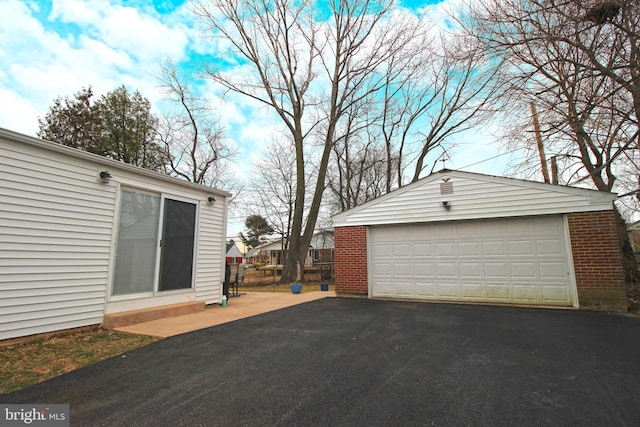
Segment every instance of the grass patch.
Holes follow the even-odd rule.
[[[0,394],[6,394],[46,380],[59,375],[146,345],[159,339],[155,337],[122,333],[98,328],[87,329],[83,329],[37,337],[25,341],[17,342],[0,343]]]

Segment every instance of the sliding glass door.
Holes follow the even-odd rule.
[[[193,285],[193,277],[197,207],[196,203],[132,189],[122,189],[121,196],[112,292],[113,296],[191,289]]]

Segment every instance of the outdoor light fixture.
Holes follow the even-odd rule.
[[[447,211],[451,209],[451,203],[448,201],[442,201],[442,204],[443,206]]]
[[[112,177],[108,171],[104,170],[105,171],[99,171],[98,174],[98,182],[105,183],[105,184],[109,182],[110,178],[112,178]]]
[[[213,205],[214,204],[216,200],[213,196],[209,196],[207,199],[208,203],[211,205]]]

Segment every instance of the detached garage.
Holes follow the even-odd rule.
[[[338,295],[420,300],[591,308],[626,311],[627,304],[623,270],[613,205],[616,196],[611,193],[456,171],[444,170],[334,217],[336,291]]]

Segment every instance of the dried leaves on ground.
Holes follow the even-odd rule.
[[[116,355],[150,344],[158,339],[150,336],[128,334],[96,328],[65,332],[43,336],[20,342],[11,342],[0,344],[0,394],[4,394],[24,388],[62,374]]]

